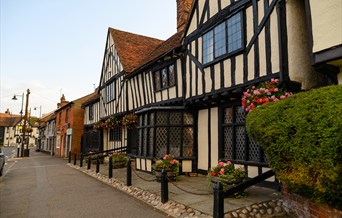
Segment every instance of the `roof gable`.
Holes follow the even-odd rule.
[[[109,31],[115,43],[115,46],[117,50],[122,64],[125,72],[129,73],[138,67],[149,54],[157,48],[157,46],[161,44],[164,40],[161,40],[136,34],[118,30],[117,29],[109,28]]]

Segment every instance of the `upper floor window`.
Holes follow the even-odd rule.
[[[208,63],[221,56],[227,54],[229,54],[242,48],[242,23],[241,12],[234,15],[218,25],[215,28],[203,35],[202,39],[203,43],[202,56],[202,63],[204,64]]]
[[[154,81],[155,89],[156,91],[173,86],[176,84],[175,73],[174,65],[172,64],[173,65],[169,65],[155,72],[154,73]]]
[[[89,120],[94,120],[94,109],[93,105],[89,105],[89,112],[88,116]]]
[[[115,80],[111,82],[106,85],[106,101],[107,103],[115,99]]]
[[[65,122],[68,123],[69,115],[69,111],[71,110],[67,109],[66,112],[65,118]]]

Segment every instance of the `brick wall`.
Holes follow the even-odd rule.
[[[179,32],[183,30],[186,24],[191,8],[193,1],[194,0],[177,0],[177,31]]]
[[[281,190],[284,201],[283,203],[285,207],[287,207],[291,212],[295,213],[298,217],[309,218],[342,218],[342,211],[340,211],[329,206],[325,204],[316,203],[308,199],[297,194],[291,193],[286,186],[283,185]]]

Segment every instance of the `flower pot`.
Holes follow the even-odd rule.
[[[126,160],[122,160],[120,161],[113,161],[113,169],[123,168],[126,167],[127,161]]]
[[[159,182],[161,182],[162,173],[161,170],[154,170],[154,173],[156,177],[156,181]],[[174,176],[172,171],[167,171],[167,177],[169,181],[175,181],[175,176]]]

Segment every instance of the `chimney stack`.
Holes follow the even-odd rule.
[[[188,17],[190,13],[191,8],[193,3],[193,0],[176,0],[177,4],[177,32],[179,32],[183,30],[184,29],[187,22]]]
[[[69,103],[69,102],[65,100],[65,97],[63,93],[62,96],[60,100],[60,103],[57,103],[57,108],[61,108],[62,107],[68,103]]]

